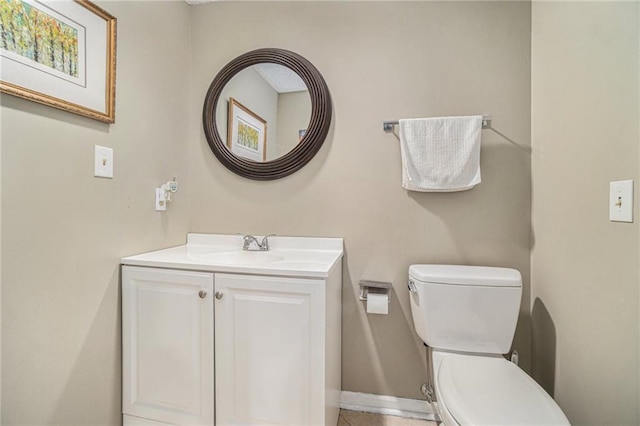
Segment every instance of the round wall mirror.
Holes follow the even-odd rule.
[[[312,64],[300,55],[286,50],[270,48],[251,51],[233,60],[222,69],[213,80],[206,95],[203,110],[203,123],[205,135],[212,151],[221,163],[236,174],[255,180],[269,180],[281,178],[293,173],[309,162],[321,147],[329,130],[331,119],[331,102],[328,88],[322,76]]]

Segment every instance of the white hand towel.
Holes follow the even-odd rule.
[[[402,166],[402,187],[408,190],[426,192],[448,192],[468,190],[481,182],[480,167],[480,153],[482,122],[482,116],[468,116],[464,117],[449,117],[414,119],[399,119],[399,133],[401,144]]]

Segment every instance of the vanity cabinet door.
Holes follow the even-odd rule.
[[[324,280],[221,274],[215,274],[216,299],[215,306],[216,424],[221,425],[263,425],[267,424],[290,425],[313,425],[324,424],[325,397],[324,329],[325,319],[324,303],[325,297],[325,284]]]
[[[122,270],[123,356],[123,414],[170,424],[189,425],[213,425],[214,414],[213,355],[213,273],[206,273],[123,266]]]

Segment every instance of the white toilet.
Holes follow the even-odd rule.
[[[522,278],[517,270],[504,268],[446,265],[411,265],[409,269],[409,285],[413,320],[417,333],[430,348],[437,410],[445,426],[470,425],[512,426],[523,425],[569,425],[569,421],[555,402],[537,383],[515,364],[505,359],[503,355],[510,350],[517,322],[522,292]]]

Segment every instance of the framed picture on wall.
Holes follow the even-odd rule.
[[[116,18],[96,5],[86,0],[44,2],[36,0],[0,0],[0,91],[9,94],[111,124],[115,119],[116,22]]]
[[[267,122],[259,116],[233,98],[230,98],[228,112],[228,131],[227,144],[230,150],[235,154],[241,157],[252,160],[261,162],[266,160],[267,128]]]

